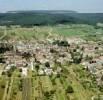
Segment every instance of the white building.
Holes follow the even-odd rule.
[[[40,69],[38,72],[39,75],[44,75],[44,73],[43,69]]]
[[[27,68],[22,68],[22,76],[27,76]]]
[[[51,75],[53,72],[54,71],[50,68],[45,68],[44,71],[46,75]]]

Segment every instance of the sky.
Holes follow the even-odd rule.
[[[102,12],[103,14],[103,0],[0,0],[0,12],[14,11],[17,10],[70,10],[77,11],[81,13],[85,12],[86,13],[100,13]]]

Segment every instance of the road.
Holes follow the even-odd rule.
[[[2,73],[4,69],[4,65],[0,64],[0,78],[2,74]]]
[[[2,100],[6,100],[7,93],[8,87],[9,80],[8,82],[7,80],[6,85],[4,93],[3,98]]]
[[[48,37],[52,36],[52,34],[53,28],[49,27],[51,28],[49,29],[47,38],[50,38]]]
[[[32,96],[31,88],[32,90],[31,83],[31,79],[29,78],[24,78],[23,81],[23,89],[22,94],[23,100],[31,100],[31,94]]]
[[[11,80],[8,93],[7,98],[6,100],[10,100],[10,98],[12,90],[13,78],[12,76],[11,79]]]
[[[7,34],[7,31],[5,27],[4,33],[0,38],[1,41]]]
[[[51,27],[48,33],[50,34],[48,35],[52,35],[52,33],[53,29]]]

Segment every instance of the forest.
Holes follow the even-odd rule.
[[[66,11],[62,10],[64,11],[60,10],[59,11],[57,10],[58,11],[54,10],[56,11],[50,10],[52,11],[44,10],[36,10],[32,11],[11,11],[4,13],[0,13],[0,25],[8,25],[6,26],[13,25],[29,26],[36,25],[36,26],[49,25],[64,24],[83,24],[96,25],[96,23],[101,22],[102,24],[103,20],[103,13],[79,13],[75,11]]]

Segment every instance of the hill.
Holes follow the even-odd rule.
[[[80,13],[73,11],[57,10],[53,11],[53,10],[48,11],[50,10],[36,10],[34,11],[10,11],[6,13],[0,13],[0,25],[20,25],[24,26],[25,24],[25,26],[38,25],[38,26],[43,25],[48,25],[63,24],[69,24],[67,23],[72,24],[90,24],[94,25],[99,22],[103,22],[103,13]]]

